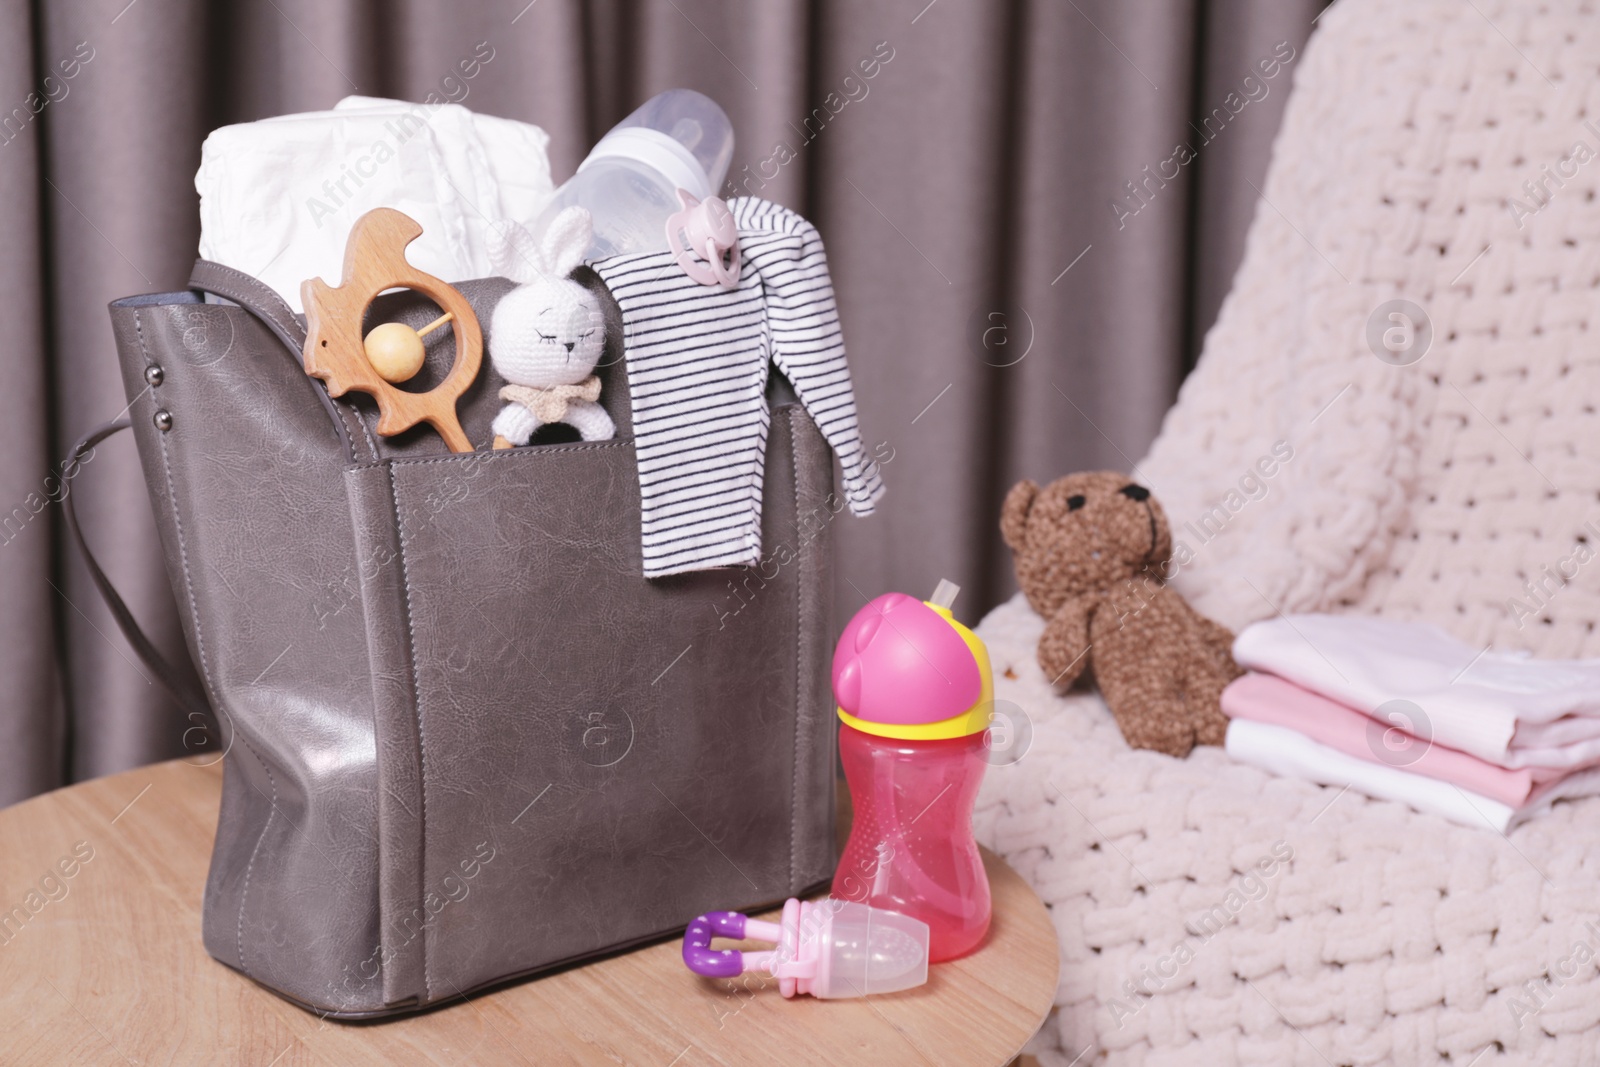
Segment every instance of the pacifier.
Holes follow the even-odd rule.
[[[800,992],[827,1000],[897,992],[923,984],[927,980],[929,927],[917,918],[830,897],[813,902],[791,898],[785,903],[780,923],[753,920],[739,912],[719,911],[699,915],[687,928],[682,948],[685,966],[701,976],[724,978],[760,971],[778,979],[780,991],[786,999]],[[713,936],[774,942],[776,949],[753,952],[710,948]]]
[[[728,205],[718,197],[708,196],[703,202],[681,187],[676,190],[682,209],[668,217],[666,223],[667,243],[677,263],[689,278],[700,284],[732,289],[740,279],[741,267],[736,225]]]

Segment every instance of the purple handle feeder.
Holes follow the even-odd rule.
[[[830,898],[810,903],[791,898],[785,903],[780,924],[751,919],[739,912],[719,911],[702,914],[687,926],[682,951],[685,966],[702,977],[729,978],[759,970],[777,978],[784,998],[803,992],[821,998],[839,998],[894,992],[922,984],[927,976],[929,927],[923,922],[897,913]],[[776,949],[753,952],[710,948],[713,937],[760,940],[775,943]]]

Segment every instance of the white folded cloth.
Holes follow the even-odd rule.
[[[1370,797],[1404,803],[1421,812],[1436,814],[1459,824],[1505,832],[1517,809],[1452,784],[1372,761],[1359,759],[1317,742],[1290,728],[1243,719],[1232,719],[1228,726],[1225,744],[1228,755],[1235,760],[1284,777],[1298,778],[1330,786],[1345,786]]]
[[[314,276],[339,284],[346,240],[353,222],[372,207],[393,207],[417,220],[424,232],[406,251],[415,267],[449,282],[496,274],[488,257],[495,235],[507,220],[530,224],[553,193],[547,153],[548,136],[538,126],[474,113],[456,104],[425,105],[366,97],[346,97],[331,111],[297,114],[219,128],[206,137],[195,182],[200,198],[201,232],[199,255],[260,278],[301,313],[300,283]]]
[[[1330,786],[1345,786],[1370,797],[1404,803],[1419,811],[1435,814],[1470,828],[1488,827],[1503,833],[1561,798],[1595,795],[1600,789],[1600,767],[1579,771],[1536,791],[1527,803],[1515,808],[1450,783],[1372,761],[1356,758],[1315,741],[1290,728],[1236,718],[1229,723],[1224,747],[1232,759],[1281,776],[1298,778]]]
[[[1366,617],[1307,614],[1281,617],[1247,626],[1237,637],[1232,653],[1241,666],[1278,676],[1370,716],[1391,701],[1406,700],[1423,711],[1425,732],[1434,741],[1504,767],[1580,767],[1600,759],[1600,738],[1589,727],[1600,724],[1600,660],[1543,660],[1473,648],[1432,625]]]
[[[1600,740],[1600,716],[1582,715],[1564,716],[1550,723],[1533,723],[1519,722],[1515,734],[1513,748],[1553,747],[1565,747],[1576,743]]]

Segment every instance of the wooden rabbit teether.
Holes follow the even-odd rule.
[[[332,287],[318,277],[301,283],[308,330],[303,355],[306,373],[324,381],[331,396],[338,397],[352,389],[371,394],[379,405],[378,433],[390,437],[424,421],[433,426],[454,453],[474,450],[457,417],[455,403],[477,377],[482,363],[482,332],[470,304],[457,289],[409,264],[404,255],[406,246],[423,233],[420,224],[392,208],[376,208],[355,222],[347,243],[341,283]],[[418,332],[398,323],[382,324],[362,339],[362,318],[369,303],[382,292],[394,288],[416,289],[442,307],[446,314]],[[437,387],[424,393],[405,392],[390,383],[409,379],[421,368],[423,352],[421,336],[448,321],[454,324],[456,356],[448,376]]]

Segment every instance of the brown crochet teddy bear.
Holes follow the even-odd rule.
[[[1036,650],[1040,666],[1056,686],[1069,687],[1088,667],[1129,744],[1183,757],[1197,744],[1223,744],[1227,723],[1218,703],[1222,688],[1242,673],[1231,657],[1232,633],[1198,613],[1160,577],[1173,551],[1167,516],[1148,490],[1116,472],[1089,472],[1066,476],[1041,489],[1029,480],[1012,487],[1002,508],[1001,532],[1013,551],[1017,581],[1033,609],[1048,622]]]

